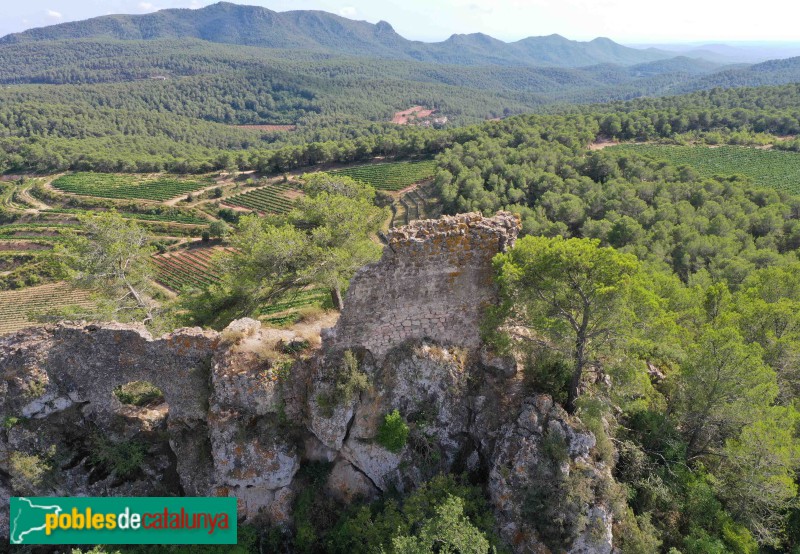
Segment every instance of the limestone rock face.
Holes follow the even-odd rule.
[[[536,395],[524,399],[518,417],[502,426],[491,460],[488,488],[491,501],[494,505],[502,536],[519,552],[538,552],[540,543],[555,540],[561,544],[568,539],[570,553],[594,553],[611,554],[611,516],[602,498],[597,498],[594,492],[600,483],[611,480],[610,471],[601,463],[591,459],[596,439],[547,395]]]
[[[212,475],[210,486],[213,493],[234,496],[240,499],[239,506],[240,515],[248,519],[263,517],[275,522],[286,522],[290,511],[288,506],[277,504],[289,502],[293,494],[289,488],[300,465],[298,448],[285,431],[285,400],[282,392],[285,388],[279,379],[280,371],[269,362],[261,359],[254,347],[258,345],[260,322],[246,319],[234,322],[221,333],[227,348],[217,351],[213,358],[211,377],[213,391],[211,396],[207,419],[210,443]]]
[[[12,494],[126,496],[231,494],[240,497],[240,515],[244,518],[264,517],[277,522],[289,521],[292,495],[291,484],[301,459],[292,437],[285,433],[281,413],[287,407],[273,368],[247,347],[260,343],[258,324],[236,321],[237,341],[221,341],[219,333],[186,328],[156,339],[140,327],[125,325],[63,325],[22,331],[0,341],[0,418],[5,423],[0,429],[0,503],[7,510],[7,497]],[[132,406],[121,403],[114,392],[117,387],[136,381],[148,381],[162,390],[164,402],[155,406]],[[124,466],[128,457],[136,462],[131,469]]]

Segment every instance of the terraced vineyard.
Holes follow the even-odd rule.
[[[214,283],[218,280],[218,269],[213,258],[217,254],[229,249],[218,247],[206,247],[204,248],[192,248],[156,255],[152,258],[157,267],[158,273],[156,278],[158,282],[171,289],[178,292],[192,288],[201,288]]]
[[[344,175],[369,184],[379,190],[397,191],[424,180],[430,178],[435,174],[436,164],[435,160],[422,160],[418,161],[405,161],[364,165],[330,172],[337,175]]]
[[[800,153],[733,146],[724,146],[713,148],[702,146],[638,145],[626,145],[611,146],[607,150],[611,152],[629,152],[667,161],[673,165],[688,165],[695,169],[700,176],[709,177],[715,175],[729,175],[740,174],[750,178],[755,185],[771,188],[797,194],[800,193]]]
[[[62,176],[52,182],[52,186],[57,189],[66,192],[80,195],[119,199],[135,199],[163,201],[209,186],[212,182],[208,180],[158,176],[154,177],[139,175],[128,175],[80,172]]]
[[[291,210],[293,206],[293,198],[303,193],[294,188],[288,183],[274,183],[261,188],[230,197],[224,200],[223,204],[255,210],[262,212],[280,214],[285,213]]]
[[[15,240],[26,239],[47,242],[58,242],[64,239],[63,233],[67,231],[67,226],[51,224],[43,224],[27,223],[25,224],[14,224],[0,225],[0,239],[5,240]]]
[[[206,225],[210,222],[208,219],[198,217],[190,214],[183,213],[150,214],[136,213],[120,212],[121,216],[126,219],[132,219],[144,221],[171,222],[187,224]],[[51,209],[45,210],[41,213],[68,214],[73,214],[77,215],[91,213],[87,210],[63,208],[65,209]]]
[[[72,305],[87,307],[92,305],[88,292],[72,288],[65,282],[56,283],[17,290],[0,292],[0,334],[5,334],[37,324],[29,319],[29,313],[34,312],[42,312],[56,308]]]
[[[26,252],[31,251],[52,250],[53,244],[46,241],[25,239],[20,240],[0,237],[0,252]]]

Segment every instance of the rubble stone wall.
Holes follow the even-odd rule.
[[[345,300],[345,307],[336,326],[327,336],[326,345],[333,348],[364,347],[380,359],[393,347],[410,339],[430,339],[443,344],[451,344],[470,348],[479,346],[479,326],[484,309],[496,301],[496,291],[493,282],[492,257],[513,245],[520,228],[519,216],[506,212],[501,212],[489,219],[476,212],[445,217],[437,220],[421,220],[391,231],[381,260],[362,268],[352,279]]]

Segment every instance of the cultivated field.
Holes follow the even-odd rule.
[[[293,205],[293,199],[302,193],[298,190],[288,183],[275,183],[254,190],[230,197],[225,199],[224,203],[228,205],[269,213],[281,214],[290,211]]]
[[[154,256],[153,260],[158,270],[157,279],[160,283],[177,292],[193,288],[202,288],[217,281],[219,272],[216,261],[216,256],[228,250],[221,247],[198,247],[179,250]]]
[[[0,334],[8,333],[37,324],[28,317],[31,312],[43,312],[53,309],[72,305],[91,306],[88,293],[85,291],[73,289],[67,283],[53,283],[51,284],[9,291],[0,291]]]
[[[434,176],[436,165],[435,160],[421,160],[419,161],[407,161],[372,164],[343,169],[329,172],[338,175],[345,175],[367,183],[379,190],[397,191]]]
[[[255,187],[242,184],[226,175],[189,176],[158,174],[110,174],[79,172],[49,177],[22,177],[0,183],[0,207],[15,218],[13,222],[0,225],[0,333],[5,333],[30,325],[26,313],[72,304],[88,304],[88,293],[67,288],[55,270],[52,251],[72,231],[82,232],[78,216],[114,209],[125,218],[134,220],[146,230],[161,252],[153,257],[157,272],[155,278],[158,283],[179,294],[217,282],[219,274],[215,255],[228,249],[223,245],[212,246],[200,242],[199,237],[226,206],[268,214],[283,214],[292,209],[297,198],[303,195],[302,186],[296,182],[267,182]],[[434,160],[385,162],[340,169],[337,173],[354,177],[384,190],[395,191],[392,224],[399,225],[414,219],[432,216],[436,202],[417,184],[431,177],[436,169]],[[305,290],[263,310],[258,316],[266,323],[281,325],[294,323],[304,310],[318,308],[330,303],[328,290]]]
[[[130,175],[79,172],[62,176],[52,182],[52,186],[57,189],[68,193],[105,198],[126,199],[135,199],[161,201],[168,200],[208,186],[213,183],[207,180],[183,178],[178,177]]]
[[[733,146],[708,147],[704,146],[636,145],[627,145],[611,146],[608,151],[615,152],[625,151],[667,161],[674,165],[688,165],[695,169],[701,176],[726,175],[739,174],[750,178],[755,185],[766,187],[793,193],[800,193],[800,153]]]

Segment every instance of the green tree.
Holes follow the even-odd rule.
[[[778,392],[775,372],[762,362],[762,350],[758,344],[745,344],[737,330],[731,327],[716,328],[708,325],[702,329],[700,337],[690,350],[680,372],[676,377],[675,393],[672,399],[672,411],[679,416],[681,431],[686,439],[688,460],[718,452],[724,445],[726,440],[737,437],[745,426],[758,420],[760,416],[774,401]]]
[[[154,250],[149,244],[147,232],[132,221],[123,219],[118,213],[112,211],[98,214],[78,216],[83,233],[71,233],[57,251],[64,264],[70,280],[77,286],[92,291],[98,309],[81,315],[86,318],[127,322],[138,322],[152,326],[163,324],[161,307],[156,298],[158,294],[153,282],[154,272],[151,256]]]
[[[208,230],[210,237],[215,238],[224,238],[230,233],[231,229],[229,225],[223,221],[213,221],[209,226]]]
[[[222,254],[219,262],[222,268],[220,282],[188,295],[181,305],[188,310],[188,318],[194,323],[220,327],[237,318],[257,315],[259,309],[292,295],[311,285],[328,287],[337,309],[342,307],[342,292],[355,271],[362,266],[379,258],[382,248],[372,237],[388,214],[364,198],[354,198],[321,192],[315,196],[302,198],[286,217],[242,217],[235,232],[229,235],[234,254]]]
[[[253,216],[241,217],[238,227],[230,239],[234,254],[220,254],[218,259],[221,269],[219,282],[204,289],[191,292],[185,295],[180,303],[187,310],[190,322],[222,328],[234,319],[256,315],[260,307],[274,303],[294,291],[299,290],[312,282],[312,268],[316,259],[315,254],[309,243],[307,233],[284,222],[278,222]]]
[[[311,280],[315,283],[326,287],[330,290],[334,306],[340,310],[343,306],[342,291],[356,270],[380,257],[383,248],[373,238],[388,216],[387,208],[377,208],[372,202],[372,197],[368,195],[354,198],[337,194],[321,192],[312,197],[306,197],[299,200],[296,208],[286,217],[295,227],[308,230],[308,238],[314,261],[310,268]]]
[[[800,462],[800,445],[795,435],[795,429],[798,422],[798,413],[792,408],[772,407],[764,417],[745,427],[737,438],[726,441],[717,473],[720,493],[733,517],[747,526],[760,543],[778,545],[785,525],[785,514],[793,506],[797,493],[797,484],[795,480],[795,472]]]
[[[435,515],[423,523],[417,534],[397,536],[392,539],[392,551],[396,554],[486,554],[490,551],[490,543],[482,532],[470,522],[464,513],[464,501],[460,498],[450,495],[445,501],[435,508]]]
[[[584,370],[596,354],[611,342],[622,338],[630,329],[635,318],[632,302],[634,288],[639,285],[639,262],[631,255],[623,254],[611,248],[601,248],[598,240],[533,237],[521,238],[509,252],[497,255],[494,261],[503,298],[501,321],[526,326],[546,340],[548,345],[567,351],[574,364],[567,397],[567,410],[574,411]]]
[[[302,176],[304,183],[303,190],[308,195],[314,197],[322,193],[326,193],[330,195],[340,195],[355,199],[363,199],[369,201],[373,201],[376,194],[375,189],[370,185],[356,180],[350,177],[343,175],[334,175],[322,172],[306,174]]]
[[[366,554],[378,552],[395,553],[439,552],[484,554],[495,550],[501,543],[493,531],[496,523],[480,487],[461,484],[451,475],[440,475],[425,483],[399,502],[393,498],[362,507],[353,513],[344,516],[327,540],[328,551],[336,553]]]

